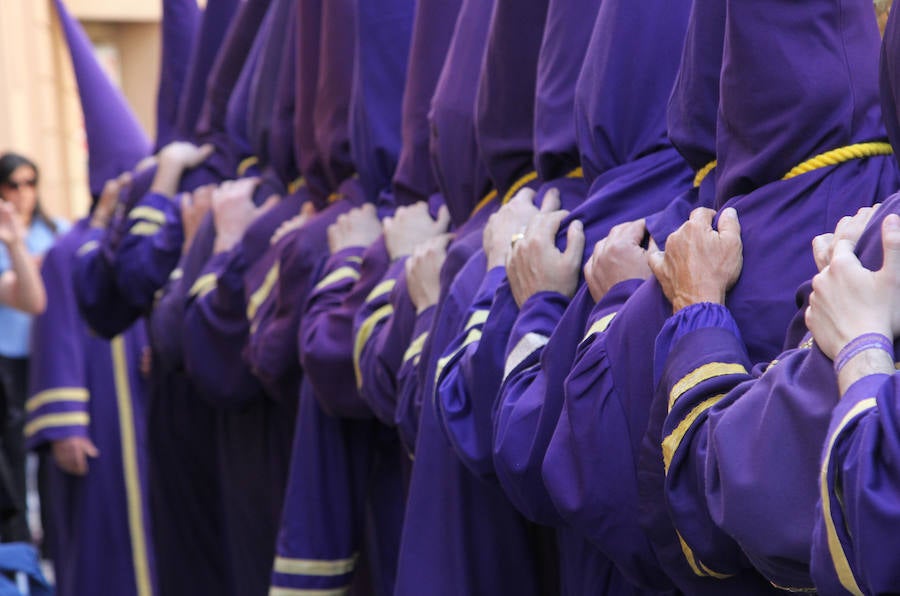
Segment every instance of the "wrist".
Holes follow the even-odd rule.
[[[881,349],[869,349],[856,354],[843,365],[837,375],[840,393],[842,397],[851,386],[865,377],[876,374],[893,374],[895,367],[893,355]]]
[[[704,303],[723,305],[725,304],[725,291],[699,291],[701,292],[687,293],[676,295],[672,302],[673,306],[673,312],[677,312],[692,305]]]

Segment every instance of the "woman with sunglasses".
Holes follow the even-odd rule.
[[[39,271],[39,262],[42,256],[53,244],[57,235],[69,227],[65,222],[49,218],[41,209],[38,196],[39,171],[36,165],[26,157],[13,153],[4,153],[0,158],[0,261],[0,459],[5,459],[9,473],[9,491],[16,513],[0,521],[0,542],[31,541],[26,512],[24,427],[25,417],[25,400],[27,396],[29,347],[32,315],[42,312],[46,303],[46,297]]]

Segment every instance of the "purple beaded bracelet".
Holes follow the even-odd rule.
[[[834,364],[835,373],[838,374],[850,360],[862,352],[873,349],[880,349],[890,354],[892,359],[894,356],[893,343],[890,339],[883,335],[878,333],[866,333],[855,338],[842,348],[835,359]]]

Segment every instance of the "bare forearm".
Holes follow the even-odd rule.
[[[34,314],[42,312],[46,306],[46,293],[38,268],[32,255],[29,254],[23,242],[19,241],[7,246],[11,264],[11,271],[15,274],[10,283],[10,290],[7,295],[13,308]]]
[[[862,352],[850,360],[840,371],[838,375],[838,382],[841,396],[843,396],[854,383],[864,377],[874,374],[893,374],[895,367],[893,359],[887,351],[873,349]]]

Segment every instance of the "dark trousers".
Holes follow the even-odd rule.
[[[27,521],[26,494],[26,478],[24,429],[26,416],[25,406],[28,390],[28,360],[24,358],[9,358],[0,356],[0,425],[0,455],[4,461],[7,473],[3,483],[7,487],[0,487],[7,494],[12,506],[10,514],[0,521],[0,540],[7,542],[19,541],[30,542],[31,536]]]

